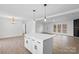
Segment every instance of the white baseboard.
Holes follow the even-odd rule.
[[[21,34],[16,34],[14,35],[10,35],[4,36],[0,36],[0,38],[6,38],[13,37],[24,36]]]

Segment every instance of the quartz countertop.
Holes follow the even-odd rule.
[[[56,35],[44,34],[36,33],[33,33],[29,34],[25,34],[25,36],[26,36],[33,39],[42,40],[42,41],[50,38],[52,38]]]

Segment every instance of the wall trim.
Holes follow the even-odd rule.
[[[60,13],[50,16],[48,16],[48,18],[60,16],[73,13],[78,12],[79,12],[79,8],[77,9],[75,9],[64,12]]]
[[[56,17],[69,14],[77,12],[79,12],[79,8],[77,9],[75,9],[64,12],[58,13],[47,17],[48,19],[54,17]],[[41,20],[44,19],[43,16],[42,18],[38,18],[37,20]]]
[[[0,39],[7,38],[15,37],[22,36],[24,35],[20,34],[19,35],[17,34],[15,35],[10,35],[4,36],[0,36]]]

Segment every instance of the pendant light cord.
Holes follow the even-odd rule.
[[[46,8],[47,4],[44,4],[44,12],[45,10],[44,15],[45,20],[46,18]]]
[[[35,22],[35,14],[36,10],[33,10],[33,19]]]

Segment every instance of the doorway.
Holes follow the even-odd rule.
[[[75,19],[74,22],[74,35],[75,37],[79,37],[79,19]]]

